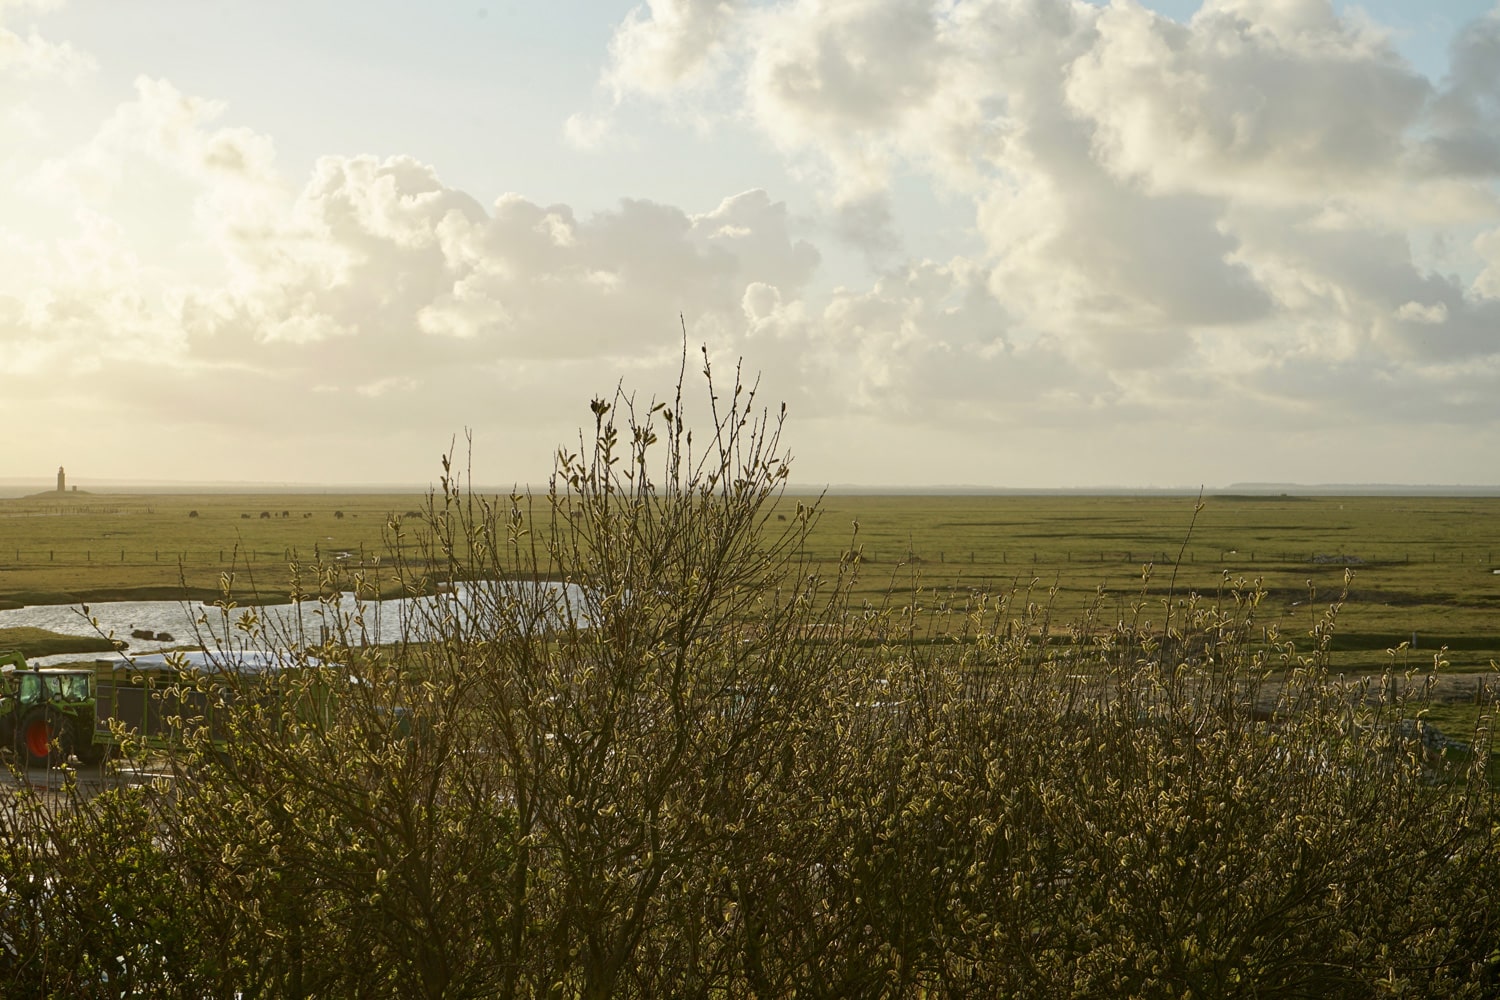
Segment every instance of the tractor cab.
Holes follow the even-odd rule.
[[[11,674],[11,683],[5,683],[6,695],[15,697],[21,706],[28,707],[39,705],[72,705],[91,704],[94,700],[95,676],[93,670],[76,670],[53,668],[40,668],[15,672],[0,667],[0,672]]]

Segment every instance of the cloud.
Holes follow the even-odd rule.
[[[185,95],[166,82],[144,79],[88,142],[40,171],[55,196],[72,195],[97,231],[78,248],[54,247],[60,269],[40,276],[32,300],[5,303],[0,340],[18,361],[44,368],[36,353],[45,327],[63,352],[97,359],[74,384],[86,385],[95,371],[130,372],[152,391],[133,393],[125,406],[165,416],[185,407],[212,424],[272,398],[297,398],[298,406],[264,416],[266,430],[337,419],[396,428],[409,406],[461,420],[462,398],[481,400],[525,370],[527,383],[577,389],[557,372],[591,372],[606,385],[628,369],[668,379],[681,342],[680,314],[692,338],[776,372],[777,391],[807,413],[859,412],[927,419],[934,393],[955,413],[979,414],[1000,394],[1018,408],[1041,398],[1036,388],[1076,369],[1051,343],[1016,346],[1006,338],[1013,319],[989,292],[990,271],[964,259],[899,265],[867,289],[819,290],[821,253],[796,233],[785,205],[759,189],[733,195],[705,212],[631,198],[593,215],[508,194],[487,205],[446,184],[431,166],[409,157],[324,156],[298,190],[279,174],[270,138],[224,125],[225,107]],[[133,233],[91,206],[118,206],[135,200],[140,163],[152,163],[178,180],[177,196],[214,266],[195,279],[151,272],[129,254]],[[56,339],[62,290],[68,287],[68,309],[79,309],[77,340]],[[1073,378],[1074,394],[1050,394],[1060,407],[1091,379],[1095,397],[1113,390],[1098,372]],[[117,330],[118,342],[88,336],[92,323]]]
[[[1409,233],[1359,216],[1288,209],[1281,212],[1240,212],[1232,223],[1244,242],[1242,255],[1277,302],[1281,323],[1303,323],[1304,334],[1284,347],[1299,354],[1326,353],[1328,340],[1340,344],[1336,354],[1345,361],[1362,354],[1373,367],[1402,361],[1482,359],[1500,354],[1492,332],[1500,303],[1483,297],[1475,286],[1454,275],[1436,273],[1416,266]]]
[[[74,232],[50,242],[32,242],[13,235],[0,239],[0,340],[0,368],[17,377],[70,378],[80,373],[102,370],[121,360],[143,357],[164,357],[181,346],[181,335],[170,325],[170,311],[161,297],[161,276],[138,255],[127,234],[113,219],[81,207],[73,215]]]
[[[797,0],[748,17],[742,36],[750,39],[743,82],[743,106],[757,126],[790,156],[813,154],[824,160],[836,203],[856,203],[882,193],[899,163],[911,161],[959,180],[987,145],[981,106],[988,92],[974,79],[969,25],[964,11],[919,0]]]
[[[823,301],[786,298],[774,287],[758,283],[747,288],[741,304],[748,326],[741,350],[777,376],[774,388],[794,403],[797,413],[817,418],[859,414],[892,422],[944,427],[957,420],[994,427],[1019,420],[1071,422],[1120,398],[1120,385],[1112,373],[1089,360],[1074,359],[1054,337],[1018,339],[1015,318],[989,292],[990,276],[982,265],[963,257],[943,263],[927,261],[887,271],[869,290],[839,288]]]
[[[94,60],[67,43],[55,43],[44,38],[32,27],[24,36],[6,27],[6,22],[13,20],[15,12],[46,9],[59,5],[55,0],[0,0],[0,79],[7,76],[25,82],[60,79],[72,83],[95,70]]]
[[[894,132],[925,109],[940,87],[944,57],[953,53],[939,33],[939,23],[930,4],[919,0],[832,3],[821,0],[802,0],[780,7],[762,19],[748,86],[753,106],[764,125],[790,141],[804,141],[834,125],[839,133],[869,136]]]
[[[1500,9],[1467,25],[1454,40],[1448,84],[1433,102],[1430,117],[1430,134],[1423,145],[1427,168],[1436,174],[1493,178],[1500,169]]]
[[[877,194],[836,204],[832,208],[833,231],[841,238],[873,258],[887,257],[900,250],[901,238],[896,228],[894,215],[888,198]]]
[[[64,0],[0,0],[0,18],[5,17],[8,12],[31,10],[43,11],[63,6]]]
[[[583,151],[597,151],[606,147],[615,137],[614,122],[607,114],[596,114],[574,113],[566,119],[563,130],[564,136],[570,145]]]
[[[729,0],[650,0],[647,4],[634,8],[615,32],[610,44],[609,63],[604,79],[618,97],[634,93],[662,97],[687,82],[703,77],[721,49],[722,34],[732,21],[738,4]]]
[[[75,234],[36,241],[0,228],[0,364],[17,374],[54,373],[78,388],[111,374],[150,372],[137,383],[159,392],[131,392],[121,407],[165,417],[187,403],[206,421],[261,409],[266,399],[296,398],[300,405],[267,421],[267,427],[360,414],[394,428],[404,420],[394,401],[452,415],[464,409],[449,389],[472,401],[487,398],[486,381],[526,368],[531,384],[552,384],[552,373],[584,365],[606,387],[623,372],[675,357],[683,336],[677,317],[725,343],[743,330],[740,303],[747,287],[759,283],[799,297],[820,265],[819,252],[794,234],[785,206],[759,190],[733,195],[701,214],[637,198],[591,215],[509,194],[487,205],[445,183],[431,166],[409,157],[324,156],[299,186],[281,174],[270,137],[228,124],[225,105],[186,94],[165,80],[143,78],[86,142],[33,168],[28,190],[73,215]],[[158,267],[143,254],[162,226],[182,226],[195,263],[191,270]],[[576,371],[557,386],[576,389]]]
[[[731,346],[745,334],[741,302],[750,286],[770,288],[794,301],[805,293],[820,265],[819,252],[795,234],[785,206],[759,189],[736,194],[700,213],[635,198],[591,215],[510,194],[487,205],[445,183],[434,168],[411,157],[323,156],[299,184],[282,175],[270,137],[228,123],[224,104],[187,94],[165,80],[141,78],[86,142],[33,168],[29,192],[72,214],[73,234],[32,241],[0,228],[0,362],[9,373],[60,380],[48,390],[91,413],[90,397],[112,395],[118,419],[154,426],[239,428],[246,412],[259,414],[256,434],[299,433],[350,421],[367,430],[406,434],[415,407],[423,427],[462,428],[499,391],[502,411],[541,428],[587,391],[604,391],[626,372],[669,381],[683,334],[679,313],[695,338]],[[148,257],[162,225],[192,248],[192,269],[161,267]]]
[[[242,127],[213,127],[226,111],[225,104],[184,94],[167,81],[142,76],[134,81],[135,98],[119,105],[87,142],[65,154],[43,161],[22,185],[30,192],[96,208],[110,205],[119,195],[126,174],[137,171],[142,161],[192,185],[199,218],[205,229],[222,233],[237,227],[254,227],[283,193],[275,167],[275,148],[269,137]]]
[[[1473,248],[1484,266],[1474,281],[1474,289],[1478,294],[1491,299],[1500,299],[1500,229],[1494,229],[1481,234],[1474,239]]]
[[[752,189],[698,206],[627,196],[596,212],[515,193],[479,198],[418,156],[327,155],[289,176],[270,134],[238,125],[226,105],[144,76],[83,143],[26,169],[18,188],[61,223],[49,234],[0,227],[0,369],[60,381],[47,392],[93,414],[120,379],[132,386],[110,406],[158,428],[248,433],[247,449],[273,456],[278,432],[336,451],[342,428],[407,446],[495,414],[495,425],[553,440],[576,424],[575,403],[617,381],[665,390],[675,373],[683,335],[766,372],[765,391],[821,430],[814,448],[849,467],[865,442],[886,434],[922,452],[914,467],[945,481],[997,480],[1006,470],[941,477],[948,435],[972,452],[1013,440],[1063,482],[1126,478],[1132,435],[1185,435],[1210,450],[1217,432],[1356,434],[1359,427],[1493,427],[1500,418],[1500,197],[1500,81],[1495,16],[1467,25],[1455,39],[1450,76],[1429,81],[1403,61],[1377,27],[1322,0],[1210,0],[1182,23],[1121,0],[1106,7],[1062,0],[788,0],[774,4],[661,1],[636,8],[618,27],[598,83],[616,103],[677,114],[686,105],[783,153],[791,174],[814,185],[815,218],[791,218],[783,191]],[[965,251],[916,256],[909,186],[929,186],[970,213]],[[633,141],[615,107],[572,117],[564,127],[575,146],[605,149]],[[1067,441],[1109,442],[1102,472],[1070,471]],[[15,47],[0,51],[0,73],[22,66]]]
[[[1395,313],[1395,318],[1404,321],[1430,325],[1443,323],[1448,317],[1448,310],[1446,304],[1442,302],[1427,305],[1414,301],[1408,301],[1400,306]]]
[[[1379,188],[1407,152],[1409,130],[1418,122],[1431,89],[1366,22],[1336,16],[1326,0],[1299,0],[1277,4],[1249,3],[1244,0],[1209,0],[1186,26],[1132,4],[1111,5],[1098,16],[1098,42],[1071,67],[1066,86],[1068,103],[1094,125],[1095,154],[1110,170],[1142,180],[1156,190],[1227,194],[1245,198],[1309,201],[1372,183]]]
[[[1452,75],[1440,85],[1421,76],[1396,51],[1389,35],[1359,13],[1339,14],[1327,0],[1208,0],[1188,22],[1177,22],[1126,0],[1102,7],[1047,0],[984,0],[958,5],[917,0],[793,0],[764,8],[721,9],[712,36],[733,74],[711,85],[740,93],[738,112],[797,161],[820,163],[833,225],[871,245],[895,243],[881,215],[898,178],[921,177],[971,198],[989,289],[1020,329],[1053,337],[1075,358],[1092,352],[1125,367],[1187,365],[1207,330],[1231,331],[1254,353],[1367,359],[1372,365],[1410,357],[1487,357],[1497,349],[1484,330],[1492,314],[1480,298],[1495,286],[1492,242],[1475,228],[1500,221],[1499,168],[1489,158],[1500,109],[1500,21],[1493,15],[1466,26],[1455,40]],[[1430,274],[1411,247],[1417,228],[1455,238],[1457,274]],[[671,89],[649,91],[669,101],[709,85],[685,75]]]

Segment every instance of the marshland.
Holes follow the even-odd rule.
[[[779,424],[738,387],[707,448],[692,454],[675,410],[595,399],[591,449],[564,454],[545,493],[484,494],[449,477],[429,496],[28,497],[6,502],[11,603],[157,598],[200,607],[209,657],[275,650],[287,668],[253,677],[188,666],[151,689],[167,728],[151,746],[115,728],[112,763],[92,782],[70,758],[19,772],[2,812],[0,962],[8,981],[35,984],[37,995],[405,995],[434,997],[1021,996],[1489,996],[1496,990],[1500,827],[1491,762],[1494,499],[1398,497],[796,496]],[[395,643],[371,642],[359,615],[335,613],[343,596],[469,594],[466,607],[424,602]],[[314,636],[290,635],[256,604],[297,598],[333,624]],[[472,584],[536,579],[570,583],[577,607],[550,588]]]

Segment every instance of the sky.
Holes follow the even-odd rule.
[[[641,402],[667,397],[689,345],[688,419],[707,411],[693,373],[705,347],[721,380],[740,365],[769,409],[787,405],[783,438],[798,484],[919,487],[1220,487],[1239,482],[1500,484],[1500,7],[1489,0],[1113,0],[554,0],[129,0],[0,0],[0,370],[10,431],[0,448],[0,480],[50,483],[59,464],[79,488],[120,480],[428,485],[451,447],[477,484],[542,483],[591,417],[589,401],[622,388]]]

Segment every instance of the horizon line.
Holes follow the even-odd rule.
[[[867,483],[787,483],[786,491],[793,494],[932,495],[993,495],[1120,494],[1219,495],[1239,493],[1268,494],[1328,494],[1467,495],[1500,495],[1500,485],[1469,483],[1315,483],[1247,481],[1218,485],[1153,485],[1099,484],[1064,486],[1013,486],[949,483],[915,484]],[[425,494],[438,488],[436,482],[316,482],[285,480],[188,480],[105,478],[89,484],[74,484],[62,494],[49,487],[49,480],[27,477],[0,477],[0,497],[11,499],[33,496],[103,493],[127,493],[133,490],[151,493],[368,493]],[[546,483],[479,484],[466,487],[482,494],[546,491]]]

